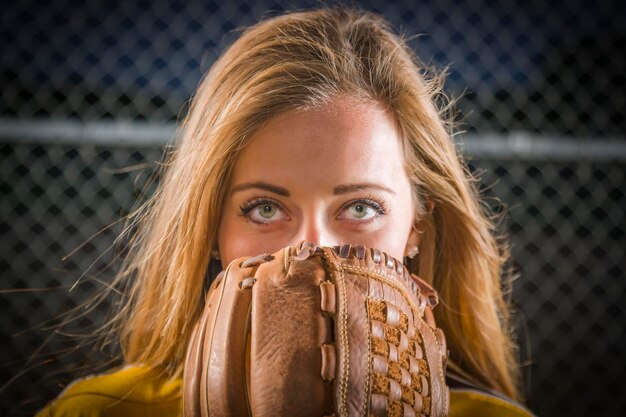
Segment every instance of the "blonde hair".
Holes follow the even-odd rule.
[[[443,304],[434,310],[437,322],[445,330],[450,351],[449,367],[474,382],[519,400],[517,367],[509,326],[509,311],[502,292],[500,280],[507,254],[494,237],[493,223],[481,207],[475,181],[461,161],[439,107],[441,99],[441,77],[433,76],[413,55],[404,40],[393,34],[383,19],[370,13],[336,8],[292,13],[265,20],[246,30],[213,66],[200,84],[183,125],[180,142],[165,163],[165,173],[156,193],[132,218],[133,226],[139,226],[119,279],[131,279],[126,302],[114,321],[119,329],[124,360],[162,369],[171,376],[180,375],[189,336],[202,308],[206,279],[212,279],[221,268],[211,257],[230,174],[239,151],[270,118],[289,109],[317,106],[340,94],[375,100],[385,105],[394,116],[403,141],[408,175],[413,186],[417,218],[424,232],[419,258],[410,268],[436,287]],[[426,202],[433,201],[436,209],[428,211]]]

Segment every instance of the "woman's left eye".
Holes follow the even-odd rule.
[[[368,199],[364,200],[359,200],[351,203],[345,208],[344,213],[348,212],[348,219],[353,220],[371,220],[375,218],[386,214],[386,209],[382,204],[372,200]]]

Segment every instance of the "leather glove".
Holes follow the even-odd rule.
[[[449,414],[449,392],[444,379],[447,354],[445,338],[441,329],[436,328],[431,310],[438,302],[437,294],[428,284],[408,271],[401,262],[376,249],[347,245],[324,248],[304,240],[294,247],[287,247],[275,253],[236,259],[214,280],[207,294],[204,311],[193,332],[186,356],[183,387],[183,416],[405,416],[443,416]]]

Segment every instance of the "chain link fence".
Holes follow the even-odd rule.
[[[370,1],[359,6],[385,15],[400,32],[418,36],[408,41],[422,59],[437,66],[450,66],[446,90],[457,98],[466,134],[460,137],[473,169],[481,173],[486,203],[498,211],[506,210],[514,265],[519,275],[512,287],[522,341],[528,402],[538,415],[626,415],[623,378],[626,374],[624,308],[626,301],[625,259],[626,155],[624,107],[626,17],[625,2],[575,0],[567,3],[467,1],[419,1],[414,3]],[[51,2],[21,1],[5,6],[0,18],[0,234],[2,241],[0,249],[0,414],[30,415],[59,392],[78,367],[100,357],[89,343],[76,347],[71,334],[56,334],[41,329],[40,323],[58,323],[59,314],[97,296],[105,288],[122,255],[113,243],[123,227],[119,219],[141,200],[150,177],[201,76],[242,27],[283,11],[317,6],[314,2],[136,2]],[[69,329],[86,335],[104,319],[114,299],[108,299]],[[51,336],[48,346],[40,351],[41,343]]]
[[[95,0],[86,4],[70,0],[43,1],[25,0],[4,7],[1,19],[2,58],[0,114],[24,118],[39,117],[75,117],[84,120],[103,119],[142,119],[154,121],[173,121],[184,111],[186,101],[194,90],[202,74],[236,35],[234,30],[283,11],[310,7],[317,2],[293,1],[222,2],[204,1],[107,2]],[[411,4],[398,1],[370,0],[360,6],[382,14],[401,32],[415,37],[409,42],[423,60],[441,67],[450,66],[447,90],[456,97],[462,95],[459,105],[472,132],[519,130],[588,136],[618,136],[623,134],[625,124],[623,110],[626,98],[617,92],[625,83],[623,51],[626,47],[623,19],[626,6],[618,0],[585,1],[575,0],[563,4],[536,0],[501,2],[482,0],[469,1],[427,0]]]

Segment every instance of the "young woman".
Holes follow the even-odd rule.
[[[270,18],[246,30],[212,67],[200,85],[182,129],[182,137],[168,163],[158,191],[138,216],[140,228],[120,279],[131,279],[128,301],[116,318],[126,367],[73,383],[39,415],[144,415],[164,416],[179,415],[182,367],[190,334],[201,311],[208,282],[234,258],[273,252],[304,239],[323,245],[350,243],[378,248],[406,262],[411,270],[437,288],[442,303],[435,311],[436,322],[445,331],[450,352],[449,363],[451,394],[451,415],[525,415],[526,411],[513,401],[519,400],[518,371],[509,325],[509,310],[502,293],[500,279],[508,252],[495,241],[492,223],[480,204],[475,182],[459,158],[441,109],[441,79],[430,75],[382,19],[369,13],[340,9],[324,9]]]

